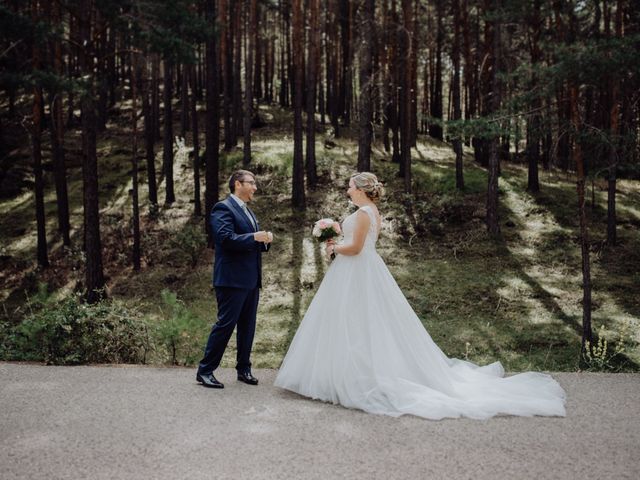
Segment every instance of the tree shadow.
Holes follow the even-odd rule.
[[[302,312],[302,294],[303,288],[301,274],[302,276],[304,232],[300,229],[293,229],[291,236],[291,259],[292,265],[290,279],[291,291],[293,298],[290,321],[288,322],[285,343],[285,351],[287,350],[297,330],[301,320]]]
[[[640,234],[636,228],[623,228],[618,223],[618,242],[615,246],[606,244],[606,232],[607,210],[606,202],[601,201],[587,207],[587,217],[590,245],[592,271],[593,293],[603,292],[609,294],[625,312],[635,317],[640,316],[640,304],[635,293],[640,287]],[[575,187],[555,185],[545,183],[541,185],[541,192],[534,194],[525,193],[526,181],[518,177],[510,177],[509,182],[518,186],[535,204],[550,214],[557,224],[571,229],[571,238],[564,235],[555,238],[553,232],[541,236],[546,248],[553,249],[562,248],[562,242],[571,242],[576,255],[575,269],[581,268],[579,240],[578,203]],[[625,219],[626,215],[620,214],[618,220]],[[595,268],[603,270],[598,275]]]
[[[432,291],[420,289],[411,301],[428,331],[433,327],[431,334],[436,342],[449,356],[463,358],[470,353],[474,362],[489,363],[499,360],[511,371],[529,370],[533,364],[536,368],[551,369],[565,369],[575,359],[576,366],[580,346],[579,325],[576,319],[564,313],[553,297],[534,279],[521,270],[521,265],[500,245],[496,245],[495,257],[499,257],[500,263],[490,267],[490,263],[477,258],[466,261],[461,254],[458,262],[446,262],[446,271],[439,266],[432,271],[438,274],[429,281],[434,286]],[[532,321],[527,305],[523,310],[521,302],[516,299],[505,299],[502,289],[509,288],[509,277],[517,277],[531,289],[531,296],[542,303],[540,307],[553,313],[550,321],[538,322]],[[410,279],[418,279],[427,272],[416,262],[410,266]],[[452,286],[442,288],[438,279],[441,275],[450,278],[446,283],[454,282]],[[468,340],[469,344],[470,351],[465,351],[465,344]],[[413,286],[405,285],[403,289],[415,288],[415,280]],[[431,299],[421,302],[420,297]]]
[[[113,203],[124,195],[131,179],[130,170],[130,158],[116,163],[112,158],[104,157],[98,159],[100,160],[99,171],[108,172],[100,176],[99,183],[99,201],[101,214],[110,208]],[[35,197],[32,195],[21,201],[9,212],[3,215],[3,238],[8,242],[15,241],[32,230],[35,231]],[[57,207],[53,177],[52,173],[45,173],[45,216],[47,224],[47,241],[50,251],[60,239],[57,227]],[[83,194],[81,170],[76,168],[68,168],[68,175],[67,179],[70,215],[76,219],[76,225],[72,224],[72,229],[80,230],[82,225],[82,214]],[[145,199],[141,199],[141,204],[145,204]],[[116,164],[117,171],[113,171]]]
[[[545,208],[554,218],[558,225],[571,227],[574,237],[579,235],[577,213],[577,196],[558,186],[543,185],[544,193],[531,195],[525,191],[524,181],[518,177],[516,181],[522,189],[523,195],[528,195],[538,205],[543,204]],[[509,255],[518,270],[518,275],[531,289],[533,298],[541,302],[545,309],[574,331],[580,340],[582,336],[582,311],[576,316],[565,313],[555,297],[544,288],[540,281],[526,272],[527,264],[531,262],[531,258],[524,258],[509,251]],[[606,288],[602,288],[603,281],[609,282],[611,278],[629,276],[636,270],[625,268],[620,272],[621,265],[615,262],[603,262],[598,252],[593,252],[591,258],[592,268],[595,262],[606,271],[606,278],[602,280],[601,275],[591,275],[594,286],[593,294],[596,295],[601,292],[609,294],[615,299],[615,303],[626,313],[636,316],[638,305],[634,301],[634,297],[627,288],[617,288],[618,282],[614,281],[606,284]],[[564,236],[559,243],[556,233],[552,230],[540,235],[540,250],[548,253],[553,249],[559,248],[564,250],[563,243],[573,241]],[[628,239],[636,246],[628,252],[628,260],[635,259],[636,265],[640,265],[640,256],[637,252],[640,246],[637,235],[635,239]],[[524,226],[514,211],[505,206],[503,201],[501,208],[507,212],[516,229],[521,230]],[[640,365],[625,354],[621,354],[622,360],[618,362],[636,370]],[[591,217],[606,219],[606,209],[596,204]],[[573,266],[577,271],[581,269],[579,244],[574,241],[573,246],[577,260]],[[597,303],[593,301],[592,322],[597,315]],[[575,211],[571,213],[570,200],[575,204]],[[547,196],[549,191],[553,192],[551,202]],[[514,178],[509,178],[510,183],[514,183]],[[597,229],[592,227],[590,234]],[[611,251],[605,248],[604,252]]]

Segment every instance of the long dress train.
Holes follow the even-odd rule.
[[[463,416],[476,419],[485,419],[498,414],[560,416],[565,416],[565,392],[551,376],[542,373],[528,372],[505,377],[502,365],[498,362],[482,367],[466,361],[448,358],[433,341],[409,304],[375,248],[378,234],[376,216],[369,207],[361,207],[371,218],[371,226],[360,254],[353,256],[338,255],[329,268],[296,333],[276,378],[275,385],[309,397],[372,413],[395,416],[410,414],[431,419]],[[343,228],[346,244],[352,240],[357,212],[344,219]]]

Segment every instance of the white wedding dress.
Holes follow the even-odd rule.
[[[362,252],[354,256],[338,255],[329,268],[296,333],[276,378],[275,385],[309,397],[372,413],[395,416],[410,414],[431,419],[463,416],[476,419],[485,419],[499,414],[561,416],[565,415],[565,392],[557,382],[547,374],[528,372],[505,377],[502,365],[498,362],[481,367],[466,361],[448,358],[433,341],[410,306],[375,248],[378,232],[376,216],[369,207],[361,207],[372,219]],[[352,242],[357,212],[344,219],[343,228],[346,243]]]

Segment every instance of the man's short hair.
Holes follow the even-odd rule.
[[[244,177],[248,175],[251,176],[255,181],[255,175],[251,172],[243,169],[233,172],[229,180],[229,189],[231,193],[235,193],[235,182],[238,181],[242,181]]]

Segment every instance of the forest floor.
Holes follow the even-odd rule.
[[[447,355],[483,363],[500,360],[507,370],[577,371],[579,366],[582,313],[581,265],[574,175],[555,170],[540,172],[541,192],[534,195],[526,192],[527,169],[519,163],[503,162],[500,183],[500,240],[488,237],[483,221],[487,175],[465,151],[465,192],[456,192],[454,157],[450,145],[421,136],[412,153],[415,195],[411,201],[404,195],[396,167],[378,141],[374,146],[372,169],[386,185],[387,196],[380,206],[384,220],[378,249],[408,299],[432,337]],[[131,269],[131,149],[126,104],[98,140],[101,228],[108,295],[139,311],[152,325],[166,322],[172,311],[160,293],[165,289],[174,292],[194,318],[173,360],[166,347],[158,345],[146,360],[152,363],[192,364],[198,360],[216,309],[211,283],[212,252],[201,244],[192,256],[185,245],[200,235],[202,220],[193,216],[193,170],[188,148],[177,148],[175,171],[176,203],[164,205],[163,181],[159,185],[159,209],[148,208],[144,161],[140,159],[143,268],[139,273]],[[343,219],[350,211],[345,192],[347,180],[357,161],[356,132],[344,129],[339,139],[319,127],[316,146],[320,185],[308,195],[306,212],[294,212],[290,207],[292,152],[291,113],[274,106],[262,106],[260,113],[267,126],[253,130],[251,169],[259,176],[254,208],[263,228],[274,231],[275,239],[271,252],[263,256],[264,277],[253,358],[256,368],[277,368],[328,265],[311,234],[312,222],[324,216]],[[57,229],[55,194],[46,137],[44,143],[47,227],[51,267],[39,272],[35,262],[35,211],[26,135],[15,135],[11,150],[2,163],[0,210],[0,320],[13,325],[31,310],[29,301],[43,281],[54,302],[83,287],[81,240],[82,208],[81,149],[79,130],[69,130],[66,140],[73,248],[63,249]],[[593,324],[614,352],[614,343],[624,347],[626,351],[607,361],[614,370],[637,371],[640,358],[640,180],[618,181],[618,246],[606,245],[606,186],[598,179],[589,185],[587,210],[589,219],[593,288]],[[226,177],[243,162],[241,147],[221,155],[220,195],[226,195]],[[235,359],[234,339],[223,360],[223,366],[232,366]],[[159,142],[155,168],[160,172],[162,154]]]

